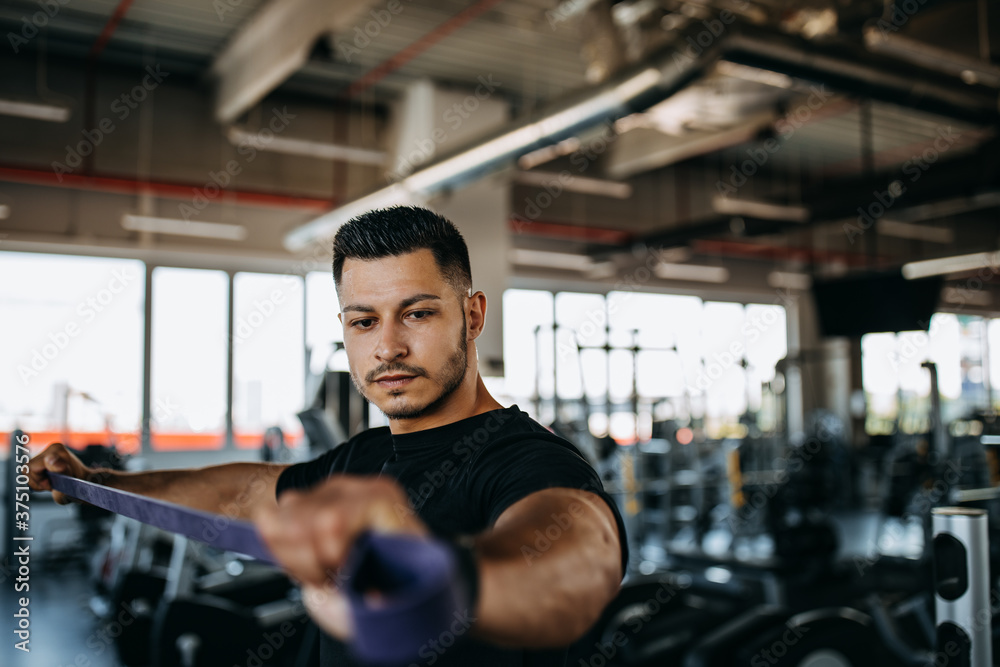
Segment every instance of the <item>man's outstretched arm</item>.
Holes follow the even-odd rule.
[[[531,494],[505,510],[492,529],[480,535],[476,540],[480,577],[480,594],[475,634],[483,639],[500,644],[532,648],[564,646],[583,635],[617,592],[623,575],[617,524],[607,503],[597,495],[579,489],[553,488]]]
[[[194,469],[161,470],[138,472],[126,472],[87,467],[64,445],[56,443],[49,446],[29,462],[29,487],[36,491],[52,491],[56,503],[65,504],[71,500],[63,494],[53,490],[46,474],[50,471],[115,488],[238,519],[248,519],[264,504],[274,505],[276,480],[287,465],[249,462],[239,462]]]
[[[621,554],[616,524],[609,508],[599,496],[578,489],[554,488],[534,493],[508,507],[490,530],[475,538],[475,556],[479,574],[479,593],[472,629],[477,636],[492,643],[525,648],[561,647],[585,633],[617,591],[621,577]],[[353,635],[346,599],[336,587],[336,572],[343,566],[355,539],[364,531],[403,533],[430,537],[429,530],[410,508],[403,489],[390,479],[338,475],[306,492],[286,491],[275,509],[265,508],[255,519],[261,534],[279,563],[302,585],[306,606],[319,627],[344,641]],[[539,537],[548,531],[547,546],[540,548]]]

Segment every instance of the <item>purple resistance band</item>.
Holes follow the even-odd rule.
[[[54,489],[74,498],[170,532],[182,535],[220,549],[242,553],[271,564],[278,564],[263,544],[252,523],[228,518],[223,516],[112,488],[57,473],[47,472]]]
[[[344,590],[351,607],[355,632],[351,648],[364,661],[386,665],[401,664],[419,659],[421,651],[443,636],[460,615],[463,597],[455,556],[449,547],[440,542],[409,535],[376,534],[369,532],[357,537],[344,570],[348,578]],[[265,562],[277,565],[251,523],[108,487],[49,471],[48,475],[54,489],[74,498],[139,521],[222,549],[248,555]]]

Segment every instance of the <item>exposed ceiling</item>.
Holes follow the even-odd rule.
[[[47,19],[38,39],[28,39],[23,53],[8,58],[20,79],[33,81],[39,65],[84,68],[90,53],[95,69],[136,68],[154,61],[189,81],[202,98],[186,120],[204,127],[213,151],[232,149],[221,137],[233,128],[262,128],[268,111],[258,99],[302,99],[351,119],[329,131],[323,120],[296,126],[294,140],[328,142],[392,155],[393,113],[406,89],[424,79],[458,90],[473,89],[485,74],[503,82],[501,96],[510,108],[514,128],[520,119],[542,117],[572,92],[579,100],[631,67],[640,72],[654,53],[691,57],[717,45],[713,34],[700,49],[691,38],[735,23],[775,35],[775,50],[802,43],[801,67],[776,68],[768,56],[725,57],[677,86],[643,113],[620,113],[607,141],[600,139],[606,127],[583,128],[520,167],[536,177],[521,176],[509,162],[499,166],[512,179],[511,216],[536,223],[513,235],[514,250],[557,251],[625,265],[636,241],[689,248],[685,262],[724,257],[822,272],[830,267],[870,266],[999,244],[996,165],[989,155],[997,134],[1000,7],[986,1],[924,2],[916,13],[905,3],[766,0],[638,0],[614,3],[600,0],[403,0],[300,4],[318,7],[313,40],[292,46],[308,54],[292,73],[241,106],[232,123],[219,124],[219,62],[250,30],[278,9],[280,0],[163,1],[72,0]],[[248,196],[227,199],[227,216],[254,219],[243,248],[259,253],[269,248],[279,256],[282,235],[317,216],[315,212],[385,186],[384,170],[342,160],[286,155],[255,164],[267,195],[297,197],[293,210]],[[876,191],[916,174],[906,201],[859,244],[842,231],[856,207],[867,205]],[[840,56],[872,62],[895,81],[909,76],[909,94],[881,100],[878,80],[867,88],[844,85],[860,76],[849,68],[824,82],[812,75]],[[35,188],[64,186],[1,168],[26,165],[38,171],[52,160],[23,158],[18,137],[0,131],[0,178]],[[934,88],[987,101],[981,114],[929,111]],[[36,1],[9,0],[0,7],[0,29],[17,34],[40,8]],[[144,168],[137,158],[135,173],[115,176],[188,185],[185,173],[205,173],[204,167]],[[546,175],[562,171],[584,177],[536,215],[530,210],[546,190]],[[552,271],[552,261],[523,253],[513,259],[522,271]],[[936,63],[920,59],[900,37],[943,51]],[[267,176],[294,164],[302,177],[267,181]],[[164,209],[169,187],[150,188],[156,209]],[[33,230],[0,220],[0,228],[15,236]],[[338,7],[352,12],[333,33],[321,27],[336,24]],[[587,155],[587,172],[577,174],[575,159]],[[67,94],[86,107],[85,90]],[[946,177],[948,172],[969,174],[964,181]],[[56,235],[80,233],[72,224]],[[865,43],[865,28],[880,33]],[[897,223],[927,227],[926,234]],[[240,243],[220,244],[239,253]],[[123,193],[133,200],[142,187]]]
[[[585,83],[578,36],[571,27],[553,29],[544,15],[557,4],[549,0],[517,0],[466,2],[459,0],[398,0],[399,12],[387,14],[388,2],[368,3],[377,16],[366,12],[342,32],[332,33],[312,44],[312,59],[286,83],[290,87],[329,97],[342,96],[353,81],[478,5],[489,5],[487,12],[475,13],[372,87],[375,99],[392,98],[407,83],[424,77],[463,85],[488,72],[504,83],[506,93],[530,105],[577,88]],[[138,62],[152,55],[173,64],[176,69],[207,76],[213,62],[256,14],[275,0],[220,0],[205,2],[198,0],[137,0],[129,4],[102,56],[102,61],[123,63]],[[114,0],[75,0],[62,6],[46,25],[51,53],[85,58],[121,2]],[[0,23],[13,26],[39,10],[33,0],[9,0],[0,5]],[[338,3],[327,3],[334,13]]]

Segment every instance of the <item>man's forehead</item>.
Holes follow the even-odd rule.
[[[428,249],[402,255],[369,260],[350,258],[345,260],[338,292],[340,303],[343,309],[353,304],[397,304],[420,295],[432,295],[443,299],[447,293],[454,291],[441,273],[433,256]]]
[[[354,290],[365,287],[377,282],[384,288],[391,285],[422,284],[443,284],[447,282],[441,272],[431,250],[422,249],[409,253],[372,259],[347,258],[342,265],[341,287],[348,287]]]

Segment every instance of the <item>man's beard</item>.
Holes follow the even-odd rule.
[[[381,407],[367,394],[353,369],[350,370],[350,375],[358,391],[385,414],[387,418],[398,420],[419,418],[434,412],[460,387],[464,379],[468,364],[468,347],[466,337],[466,322],[463,312],[463,323],[458,348],[448,360],[442,370],[441,385],[441,394],[424,406],[403,406],[396,410]],[[418,376],[429,377],[426,371],[423,367],[412,366],[400,362],[380,365],[366,375],[366,382],[372,382],[377,377],[393,372],[400,372]],[[390,392],[390,396],[398,396],[404,392]]]

